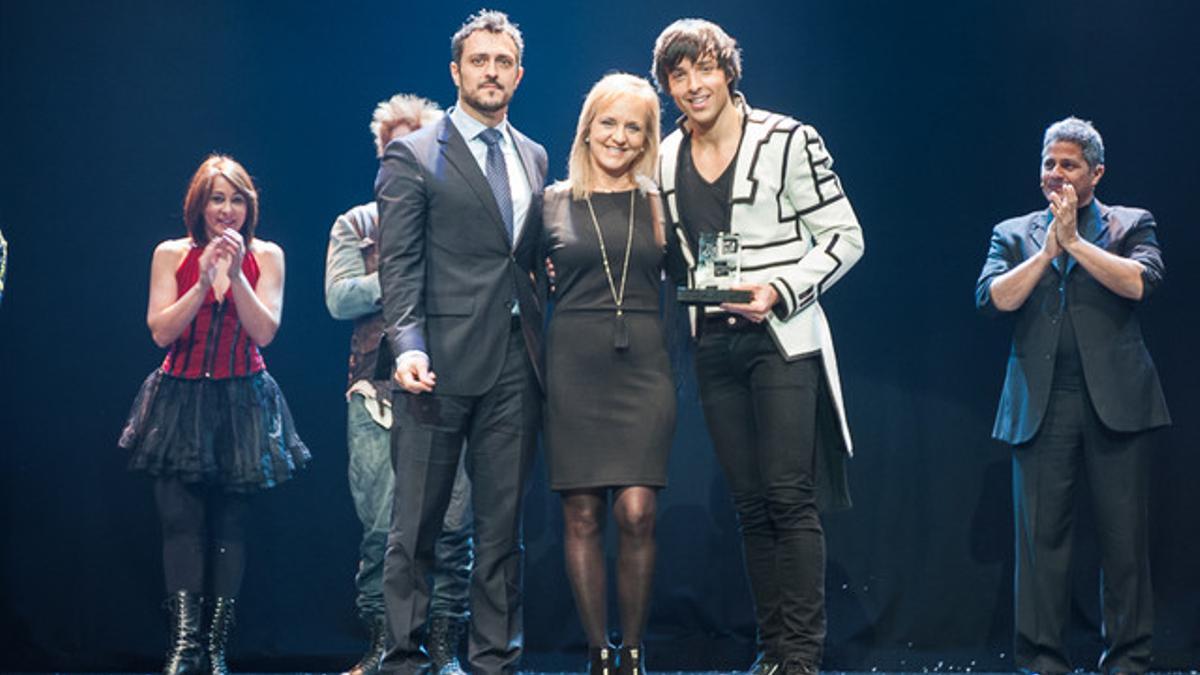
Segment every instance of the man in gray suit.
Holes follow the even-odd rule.
[[[1016,594],[1015,665],[1024,672],[1063,673],[1072,670],[1062,641],[1070,603],[1069,576],[1075,487],[1086,475],[1100,540],[1105,650],[1098,663],[1103,673],[1142,673],[1149,665],[1153,615],[1147,543],[1147,477],[1150,445],[1148,431],[1171,423],[1157,373],[1144,343],[1135,310],[1162,280],[1163,266],[1153,216],[1146,210],[1100,204],[1093,192],[1105,170],[1102,138],[1090,123],[1073,117],[1052,124],[1045,132],[1042,154],[1041,186],[1050,208],[1001,222],[994,229],[989,253],[976,287],[976,303],[981,312],[1013,316],[1014,338],[993,436],[1013,445],[1016,554]]]
[[[514,672],[522,650],[522,569],[521,510],[526,476],[536,445],[542,395],[540,371],[544,276],[541,263],[541,195],[547,164],[545,149],[515,130],[506,118],[508,104],[523,75],[521,34],[502,12],[482,12],[469,18],[452,39],[451,76],[458,88],[458,101],[442,121],[388,144],[375,186],[380,222],[380,273],[386,334],[396,361],[392,454],[396,478],[393,518],[385,561],[384,595],[393,646],[383,661],[384,672],[416,673],[428,670],[429,658],[421,647],[429,600],[428,577],[464,440],[466,469],[472,483],[476,561],[471,583],[470,669],[477,673]]]

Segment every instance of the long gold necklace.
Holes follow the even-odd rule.
[[[619,351],[623,351],[629,347],[629,339],[627,323],[623,311],[623,300],[625,291],[632,244],[635,208],[635,197],[637,190],[633,189],[630,193],[630,201],[628,231],[619,290],[613,275],[602,232],[592,204],[590,194],[586,199],[589,212],[598,240],[603,264],[611,295],[616,306],[616,311],[614,319],[614,348]]]

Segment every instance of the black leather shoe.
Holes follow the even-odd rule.
[[[610,645],[606,645],[601,647],[589,649],[589,662],[588,671],[589,675],[616,675],[616,651],[614,647]]]
[[[617,673],[620,675],[645,675],[644,658],[644,648],[641,644],[636,646],[622,646],[619,652]]]

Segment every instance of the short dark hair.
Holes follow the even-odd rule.
[[[669,73],[685,58],[694,62],[705,55],[713,55],[728,77],[730,94],[734,94],[742,75],[741,52],[735,40],[716,24],[706,20],[690,18],[677,20],[664,29],[656,41],[653,54],[652,74],[659,91],[669,92]]]
[[[504,12],[493,10],[482,10],[469,17],[452,37],[451,41],[452,59],[453,63],[460,63],[465,40],[476,31],[485,30],[492,33],[502,33],[508,35],[513,41],[516,47],[517,55],[517,64],[520,65],[524,49],[522,34],[519,29]]]

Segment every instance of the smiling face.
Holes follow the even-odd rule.
[[[1091,168],[1084,156],[1081,146],[1073,141],[1057,141],[1048,146],[1043,152],[1041,174],[1041,189],[1049,201],[1051,194],[1060,194],[1066,184],[1072,185],[1076,193],[1078,206],[1082,207],[1092,200],[1095,187],[1104,172],[1103,163]]]
[[[676,105],[692,124],[702,127],[710,127],[728,107],[731,102],[729,89],[730,83],[728,74],[719,66],[717,58],[711,54],[703,54],[694,61],[685,57],[668,73],[668,90]]]
[[[204,219],[206,233],[209,239],[217,237],[226,229],[241,230],[246,220],[248,206],[246,197],[240,192],[224,176],[218,175],[213,178],[210,195],[204,209]]]
[[[633,184],[632,168],[645,150],[647,141],[647,128],[650,112],[648,105],[642,99],[630,94],[621,94],[606,104],[598,108],[588,128],[588,143],[589,155],[596,182],[612,184],[616,182]]]
[[[503,117],[523,74],[523,68],[519,65],[517,45],[507,33],[476,30],[463,41],[460,61],[450,63],[451,76],[459,90],[459,104],[476,118],[499,119]]]

